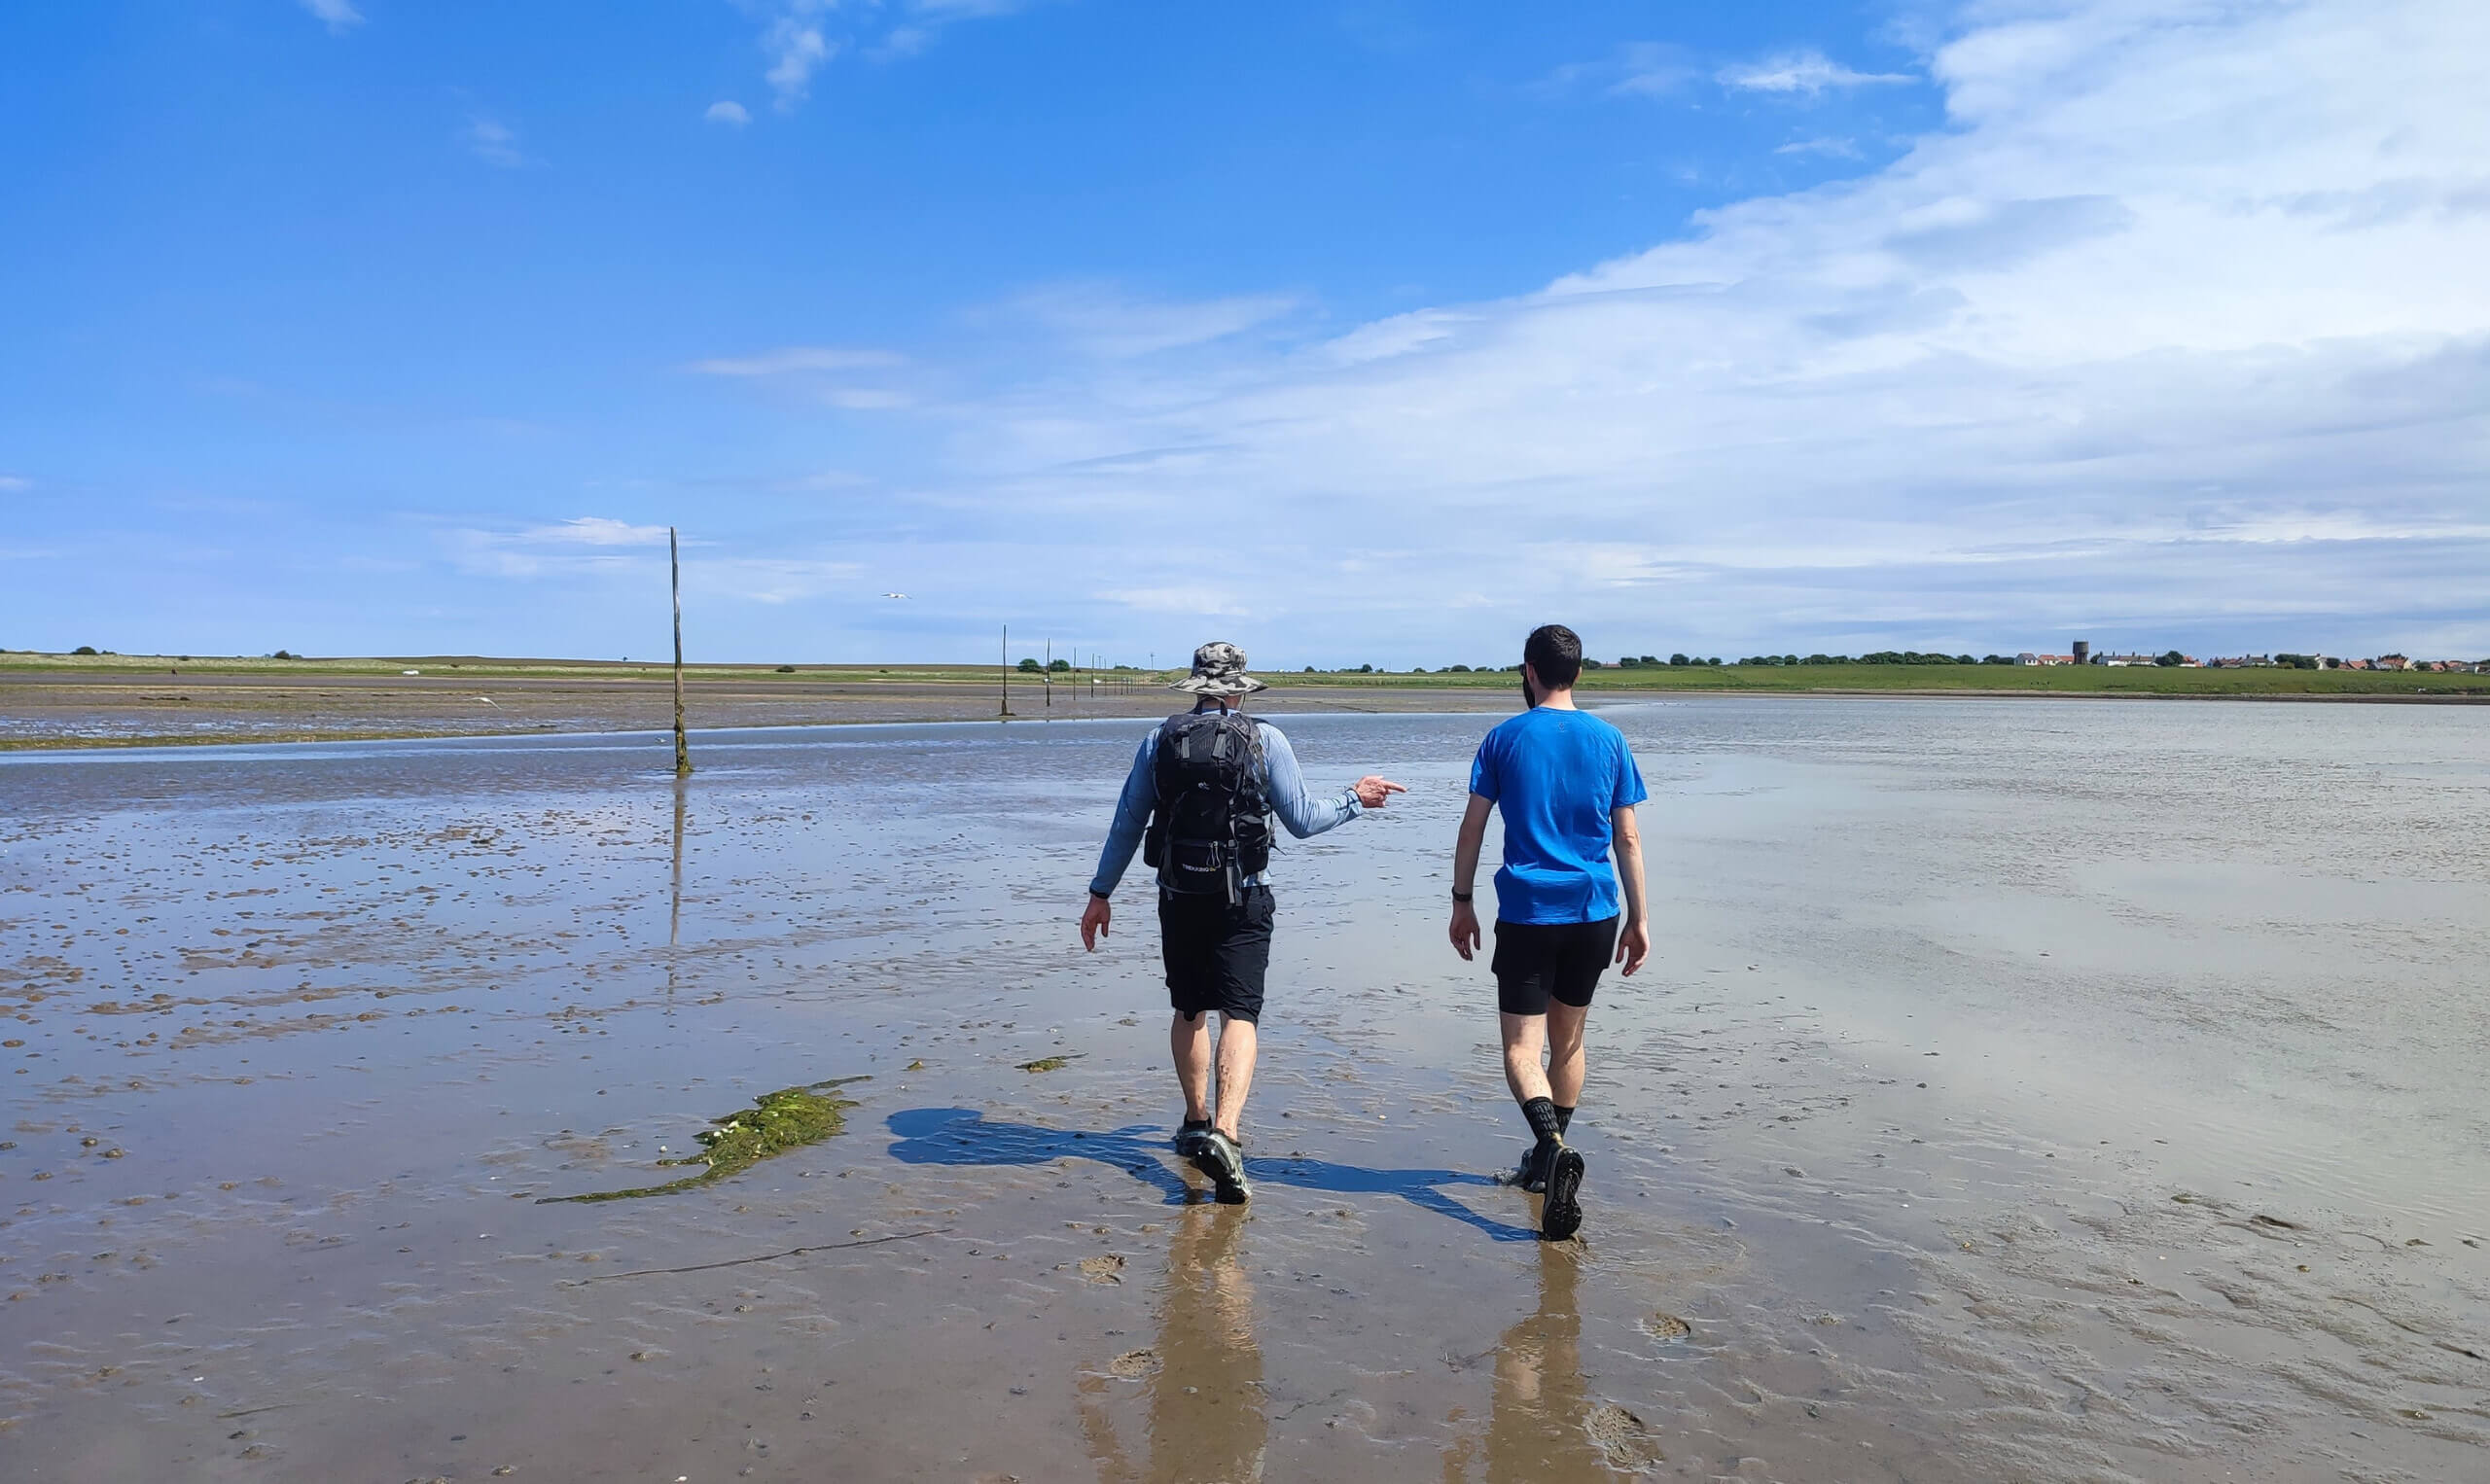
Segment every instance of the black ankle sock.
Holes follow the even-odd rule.
[[[1558,1111],[1550,1098],[1537,1097],[1522,1103],[1522,1111],[1536,1137],[1544,1143],[1557,1141],[1562,1137]]]
[[[1576,1107],[1554,1106],[1554,1111],[1557,1130],[1560,1137],[1569,1133],[1571,1119],[1576,1111]]]
[[[1196,1119],[1188,1117],[1183,1120],[1182,1127],[1184,1131],[1192,1131],[1207,1130],[1212,1127],[1212,1120],[1208,1118]]]

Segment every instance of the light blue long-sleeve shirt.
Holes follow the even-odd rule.
[[[1264,796],[1290,834],[1300,839],[1327,831],[1366,812],[1352,788],[1321,799],[1309,795],[1291,745],[1277,727],[1257,719],[1255,723],[1263,746]],[[1089,891],[1103,898],[1112,895],[1140,845],[1156,802],[1156,755],[1160,731],[1154,727],[1137,749]],[[1267,885],[1268,869],[1246,878],[1244,885]]]

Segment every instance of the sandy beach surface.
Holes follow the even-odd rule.
[[[0,669],[0,749],[489,735],[591,734],[672,727],[672,683],[662,669],[469,674],[433,664],[417,675],[185,668],[175,661],[161,668],[99,670]],[[687,683],[688,724],[702,729],[997,720],[1006,703],[1017,722],[1163,716],[1171,703],[1165,687],[1133,677],[1070,677],[1052,687],[1016,674],[1011,682],[881,678],[853,669],[792,675],[693,673]],[[1291,689],[1284,680],[1265,696],[1270,704],[1348,714],[1511,710],[1513,689],[1329,685]]]
[[[1255,1202],[1216,1207],[1165,1147],[1177,1114],[1149,890],[1127,883],[1107,951],[1084,956],[1072,924],[1140,723],[1123,720],[702,731],[684,786],[656,733],[8,754],[0,776],[0,1478],[35,1480],[1135,1480],[2437,1481],[2490,1477],[2490,737],[2472,709],[1729,697],[1609,706],[1644,766],[1657,950],[1643,975],[1602,987],[1578,1142],[1590,1165],[1582,1241],[1535,1241],[1533,1199],[1496,1184],[1522,1142],[1495,1062],[1492,985],[1443,942],[1446,860],[1483,714],[1291,715],[1272,705],[1316,785],[1381,770],[1412,787],[1390,810],[1285,850],[1263,1061],[1248,1124]],[[655,1184],[708,1121],[776,1088],[847,1077],[844,1131],[710,1186],[597,1205],[539,1199]]]

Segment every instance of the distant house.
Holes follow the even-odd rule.
[[[2340,668],[2348,670],[2357,670],[2366,671],[2372,668],[2372,661],[2366,659],[2348,658],[2341,661]]]
[[[2268,654],[2249,654],[2239,656],[2220,657],[2205,661],[2205,667],[2225,669],[2274,667],[2277,662]]]
[[[2066,665],[2076,663],[2074,656],[2067,654],[2053,654],[2025,652],[2018,654],[2015,661],[2018,665]]]
[[[2116,667],[2149,666],[2155,663],[2155,656],[2147,654],[2105,654],[2096,657],[2094,662],[2102,665]]]
[[[2032,652],[2020,652],[2015,658],[2016,665],[2031,666],[2041,663],[2040,656]]]
[[[2371,668],[2380,670],[2401,671],[2411,668],[2411,662],[2407,657],[2401,654],[2389,654],[2378,657],[2371,662]]]

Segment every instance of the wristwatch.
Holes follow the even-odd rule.
[[[1452,900],[1456,902],[1467,903],[1473,901],[1474,893],[1461,891],[1456,889],[1451,892]]]

